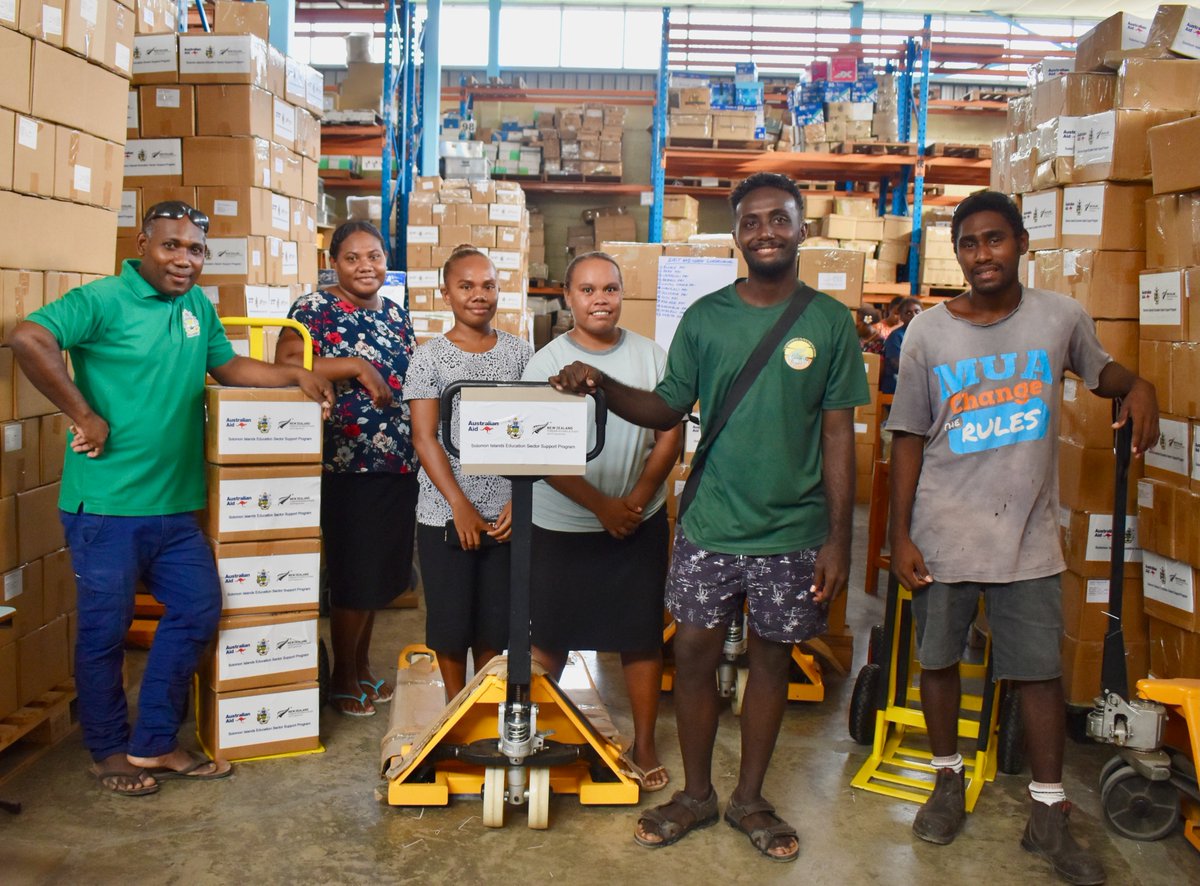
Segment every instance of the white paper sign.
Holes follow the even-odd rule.
[[[124,168],[126,177],[141,176],[177,176],[182,174],[182,146],[181,139],[133,139],[126,142],[124,154],[125,159]]]
[[[457,426],[464,473],[503,474],[506,468],[531,465],[582,466],[586,463],[591,398],[578,398],[546,400],[504,400],[488,389],[466,389],[466,396],[460,398]],[[469,399],[474,394],[495,399]],[[492,466],[486,469],[472,466]]]
[[[172,108],[177,109],[181,107],[181,90],[177,88],[157,88],[155,92],[156,100],[156,106],[160,108]]]
[[[1064,236],[1098,236],[1102,229],[1105,189],[1103,184],[1065,188],[1063,192],[1063,205],[1062,232]]]
[[[1091,604],[1108,604],[1110,601],[1110,582],[1106,579],[1088,579],[1086,586],[1086,603]]]
[[[122,201],[118,216],[118,228],[135,229],[140,227],[140,221],[137,210],[137,199],[138,195],[135,190],[122,191]]]
[[[655,340],[665,351],[669,349],[680,319],[688,307],[701,297],[733,283],[737,273],[737,261],[732,258],[693,256],[664,256],[659,258],[657,286],[658,295],[655,307]]]
[[[261,47],[261,41],[249,36],[181,35],[179,39],[179,73],[184,74],[247,74],[255,71],[255,62],[261,63],[265,61],[255,44]]]
[[[283,196],[271,193],[271,220],[272,228],[285,233],[289,232],[291,227],[289,215],[290,215],[290,203],[288,198]]]
[[[127,104],[127,113],[126,128],[130,130],[136,130],[140,127],[139,118],[139,113],[138,94],[136,90],[132,90],[128,93]]]
[[[293,241],[283,241],[281,248],[281,270],[284,276],[294,276],[298,274],[298,251],[297,244]]]
[[[6,22],[14,26],[17,21],[16,8],[16,4],[15,0],[0,0],[0,21]]]
[[[134,75],[178,71],[178,49],[176,35],[171,34],[138,36],[134,38],[132,71]]]
[[[1137,486],[1137,503],[1140,508],[1154,509],[1154,483],[1150,480],[1143,479],[1138,481]]]
[[[1158,441],[1144,456],[1145,465],[1186,477],[1189,475],[1189,427],[1187,422],[1160,417],[1159,426],[1160,433]]]
[[[274,99],[274,125],[273,129],[276,139],[285,142],[293,142],[295,138],[295,115],[293,107],[280,99]]]
[[[1116,111],[1106,111],[1101,113],[1079,118],[1076,131],[1074,162],[1076,169],[1094,165],[1106,165],[1112,162],[1115,142],[1116,118]]]
[[[847,288],[847,275],[843,272],[818,272],[817,284],[816,288],[820,291],[828,293],[830,292],[843,291]]]
[[[222,750],[317,737],[319,720],[319,689],[315,687],[256,694],[252,696],[227,698],[218,696],[217,709],[217,727],[219,744]]]
[[[23,446],[23,425],[19,422],[4,425],[3,434],[3,445],[5,453],[20,450]]]
[[[1078,391],[1078,382],[1074,379],[1064,378],[1062,385],[1062,398],[1064,402],[1073,402],[1077,399]]]
[[[220,400],[217,419],[217,451],[224,455],[245,455],[256,454],[271,455],[320,454],[322,442],[322,423],[319,404],[312,402],[285,402],[236,401]]]
[[[62,10],[48,5],[44,4],[42,8],[42,23],[44,33],[49,36],[62,36]]]
[[[18,144],[31,150],[37,150],[39,129],[37,121],[24,117],[18,117],[18,123],[17,140]]]
[[[6,602],[10,601],[19,596],[23,593],[23,569],[16,569],[4,575],[3,581],[4,589],[4,598]]]
[[[1200,10],[1190,6],[1184,6],[1182,22],[1170,47],[1171,51],[1177,54],[1196,59],[1200,59]]]
[[[438,227],[434,226],[419,226],[409,225],[407,228],[407,242],[410,244],[425,244],[438,245]]]
[[[317,617],[315,613],[312,618],[288,623],[230,628],[219,631],[216,643],[218,678],[222,680],[258,678],[317,668]]]
[[[73,188],[76,192],[85,193],[91,193],[92,173],[90,167],[80,165],[74,166],[73,181]]]
[[[1191,478],[1196,481],[1200,481],[1200,423],[1193,423],[1191,430],[1192,436],[1191,463]]]
[[[307,95],[306,74],[305,65],[288,57],[285,62],[285,91],[287,99],[292,102],[301,103],[305,102]]]
[[[1058,233],[1058,191],[1024,195],[1022,202],[1022,217],[1031,241],[1045,241],[1057,239]]]
[[[214,216],[227,217],[237,217],[239,209],[239,203],[235,200],[219,200],[214,200],[212,213]]]
[[[221,481],[218,489],[219,531],[223,533],[292,529],[308,530],[319,526],[320,494],[320,476],[296,476],[280,478]]]
[[[1189,613],[1194,612],[1195,598],[1192,569],[1189,564],[1178,562],[1151,552],[1147,551],[1143,563],[1143,593],[1144,597]]]
[[[520,222],[522,209],[523,207],[517,204],[509,204],[493,203],[489,205],[489,222]]]
[[[423,288],[434,289],[438,288],[439,282],[439,270],[420,270],[408,272],[408,286],[415,288]]]
[[[1179,326],[1182,322],[1183,300],[1183,276],[1179,271],[1159,273],[1144,273],[1139,276],[1139,321],[1141,325],[1153,325]]]
[[[292,607],[311,606],[319,602],[319,584],[320,552],[300,554],[266,554],[248,557],[219,557],[216,563],[223,596],[223,609],[228,611],[271,606],[282,612]]]
[[[248,238],[212,238],[207,241],[204,274],[209,276],[218,275],[246,275],[248,271]]]
[[[117,43],[114,46],[114,66],[123,71],[130,72],[131,68],[131,51],[128,45]]]
[[[1085,560],[1095,562],[1108,562],[1111,558],[1113,538],[1111,514],[1090,514],[1088,524],[1088,533],[1085,549]],[[1143,559],[1138,536],[1137,516],[1129,515],[1126,519],[1125,543],[1125,562],[1139,562]]]
[[[1080,117],[1061,116],[1059,120],[1055,156],[1068,158],[1074,156],[1076,135]]]

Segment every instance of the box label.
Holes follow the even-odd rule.
[[[1078,236],[1099,236],[1102,231],[1103,213],[1105,190],[1104,185],[1065,188],[1063,194],[1063,207],[1062,230],[1063,235]]]
[[[1086,585],[1086,603],[1091,604],[1108,604],[1110,600],[1110,582],[1106,579],[1088,579]]]
[[[305,71],[306,101],[309,107],[320,113],[324,110],[324,75],[319,71],[307,66]]]
[[[74,168],[73,181],[73,189],[78,192],[85,193],[90,193],[91,189],[92,174],[90,168],[82,165],[76,165]]]
[[[238,215],[239,205],[237,200],[215,200],[213,204],[213,215],[224,217],[235,217]]]
[[[177,37],[173,34],[137,36],[134,38],[132,72],[135,75],[177,71],[178,64]]]
[[[182,160],[181,139],[137,139],[128,141],[125,147],[125,160],[124,169],[126,177],[137,176],[177,176],[182,174]]]
[[[500,291],[498,294],[497,305],[497,310],[515,311],[519,311],[523,309],[525,305],[523,293],[519,291],[513,292]]]
[[[436,289],[439,285],[439,271],[435,270],[408,271],[407,286],[414,288],[421,288]]]
[[[180,74],[194,75],[211,74],[248,74],[254,72],[255,53],[253,52],[254,38],[245,36],[196,36],[184,35],[179,38],[180,49],[179,70]]]
[[[37,150],[38,140],[38,123],[31,119],[19,116],[18,121],[17,143],[21,146],[33,150]]]
[[[204,271],[205,276],[224,275],[245,276],[248,272],[248,238],[212,238],[207,241]]]
[[[15,0],[0,0],[0,21],[8,22],[16,25],[16,4]]]
[[[1140,274],[1139,279],[1139,321],[1141,325],[1179,326],[1182,322],[1183,297],[1182,276],[1179,272]]]
[[[1189,613],[1194,612],[1195,600],[1192,569],[1189,564],[1178,562],[1151,552],[1147,551],[1143,561],[1143,591],[1144,597]]]
[[[48,5],[43,4],[42,11],[42,23],[43,31],[46,35],[55,36],[62,36],[62,10]]]
[[[281,262],[283,275],[288,276],[294,276],[298,274],[298,251],[296,242],[290,241],[283,241],[281,251]]]
[[[127,106],[127,113],[126,126],[127,130],[132,130],[136,131],[140,126],[139,117],[139,106],[136,91],[130,91],[128,95]]]
[[[1073,402],[1077,399],[1078,385],[1075,379],[1065,378],[1062,384],[1062,398],[1064,402]]]
[[[1113,537],[1111,514],[1089,514],[1088,533],[1085,550],[1085,560],[1095,562],[1108,562],[1111,556]],[[1127,517],[1124,542],[1126,562],[1139,562],[1143,559],[1138,536],[1137,518],[1131,515]]]
[[[92,25],[96,25],[98,21],[98,0],[81,0],[80,7],[80,13],[82,18],[88,23]]]
[[[245,296],[247,316],[253,318],[282,318],[287,316],[291,302],[289,290],[285,287],[247,286],[245,290]]]
[[[410,244],[427,244],[438,245],[438,228],[435,226],[419,226],[409,225],[407,228],[407,242]]]
[[[163,108],[172,108],[177,109],[181,107],[181,90],[176,88],[158,88],[155,93],[156,97],[156,107]]]
[[[1200,424],[1194,424],[1192,428],[1191,471],[1191,480],[1200,481]]]
[[[288,198],[272,193],[271,196],[271,211],[272,215],[271,220],[272,228],[285,233],[290,232],[291,226],[289,217],[290,213],[290,203]]]
[[[489,203],[489,222],[520,222],[521,218],[522,206],[518,204]]]
[[[842,291],[846,289],[847,285],[847,275],[843,272],[818,272],[817,289],[821,291]]]
[[[1114,151],[1116,122],[1116,111],[1106,111],[1101,113],[1079,119],[1076,132],[1075,155],[1075,164],[1077,168],[1090,165],[1102,165],[1111,163]]]
[[[1200,10],[1185,5],[1180,27],[1170,48],[1174,53],[1192,58],[1200,58]]]
[[[216,647],[217,653],[217,675],[220,680],[255,678],[315,668],[317,664],[317,617],[295,622],[223,629],[218,632]]]
[[[256,557],[218,558],[217,566],[224,602],[223,609],[234,610],[272,606],[281,611],[294,606],[311,606],[319,602],[320,552],[305,554],[266,554]]]
[[[318,737],[319,689],[314,687],[258,694],[248,697],[220,698],[217,704],[217,730],[219,747],[223,750],[262,744]]]
[[[1041,194],[1029,194],[1022,199],[1022,217],[1031,241],[1054,240],[1058,235],[1058,191],[1051,191]]]
[[[217,451],[223,455],[239,455],[258,454],[265,455],[320,454],[322,443],[322,424],[319,404],[312,402],[269,402],[220,400],[217,419]]]
[[[1187,477],[1189,472],[1188,422],[1160,417],[1160,436],[1154,447],[1145,453],[1145,465]]]
[[[1065,276],[1074,277],[1077,273],[1079,251],[1075,250],[1065,250],[1063,253],[1063,271]],[[1029,267],[1033,268],[1032,263]]]
[[[3,445],[5,453],[20,450],[23,445],[23,427],[21,423],[17,423],[5,424],[3,432]]]
[[[1059,120],[1056,145],[1055,156],[1062,158],[1070,158],[1074,156],[1078,127],[1080,118],[1061,116]]]
[[[319,526],[320,494],[320,476],[299,476],[282,478],[249,480],[221,480],[218,491],[218,525],[220,533],[294,529],[310,529]]]
[[[118,228],[134,229],[141,227],[137,211],[137,191],[123,191],[121,206],[118,217]]]
[[[462,465],[580,465],[585,464],[590,423],[588,419],[589,402],[578,398],[573,401],[519,401],[478,399],[474,400],[464,397],[459,405],[458,428]],[[484,473],[467,468],[466,473]]]
[[[286,95],[289,100],[300,102],[306,101],[307,91],[305,66],[288,57],[285,69]]]
[[[489,256],[495,268],[499,270],[519,270],[521,266],[520,253],[515,251],[493,249],[489,251]]]
[[[283,141],[292,142],[295,138],[295,113],[293,108],[285,102],[279,99],[274,99],[274,125],[273,130],[276,138]]]
[[[114,46],[114,66],[123,71],[129,73],[131,68],[131,50],[127,45],[117,42]]]
[[[23,593],[23,569],[17,569],[4,575],[3,583],[4,587],[4,598],[6,602],[14,599]]]
[[[1137,503],[1139,507],[1151,509],[1154,507],[1154,487],[1152,482],[1145,480],[1139,480],[1137,486]]]

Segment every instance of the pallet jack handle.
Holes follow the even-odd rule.
[[[1101,669],[1102,698],[1114,693],[1124,699],[1129,697],[1122,622],[1123,586],[1125,559],[1125,540],[1127,521],[1126,509],[1132,440],[1132,422],[1126,419],[1125,424],[1114,432],[1114,443],[1116,458],[1115,480],[1111,532],[1109,603],[1109,620],[1104,642]],[[1112,405],[1114,421],[1119,412],[1121,401],[1115,398]]]
[[[224,327],[247,327],[249,331],[249,356],[254,359],[265,360],[266,327],[280,327],[292,330],[301,337],[303,344],[302,352],[303,368],[312,371],[313,357],[312,337],[308,329],[299,321],[289,318],[223,317],[221,321]]]

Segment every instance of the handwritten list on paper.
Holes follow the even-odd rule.
[[[737,261],[732,258],[693,256],[664,256],[659,259],[655,327],[655,340],[665,350],[669,350],[680,320],[687,308],[700,298],[734,282],[737,271]]]

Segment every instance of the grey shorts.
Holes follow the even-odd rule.
[[[928,671],[951,667],[960,661],[970,626],[976,615],[979,597],[983,593],[992,638],[991,653],[995,679],[1038,681],[1061,677],[1062,671],[1060,646],[1063,630],[1060,576],[1053,576],[1001,584],[964,582],[945,584],[936,581],[912,594],[920,665]]]
[[[744,555],[706,551],[691,543],[677,527],[666,590],[666,606],[677,622],[711,629],[729,623],[748,601],[748,624],[755,634],[766,640],[789,643],[813,638],[827,631],[827,606],[816,601],[811,591],[817,548],[776,555]]]

